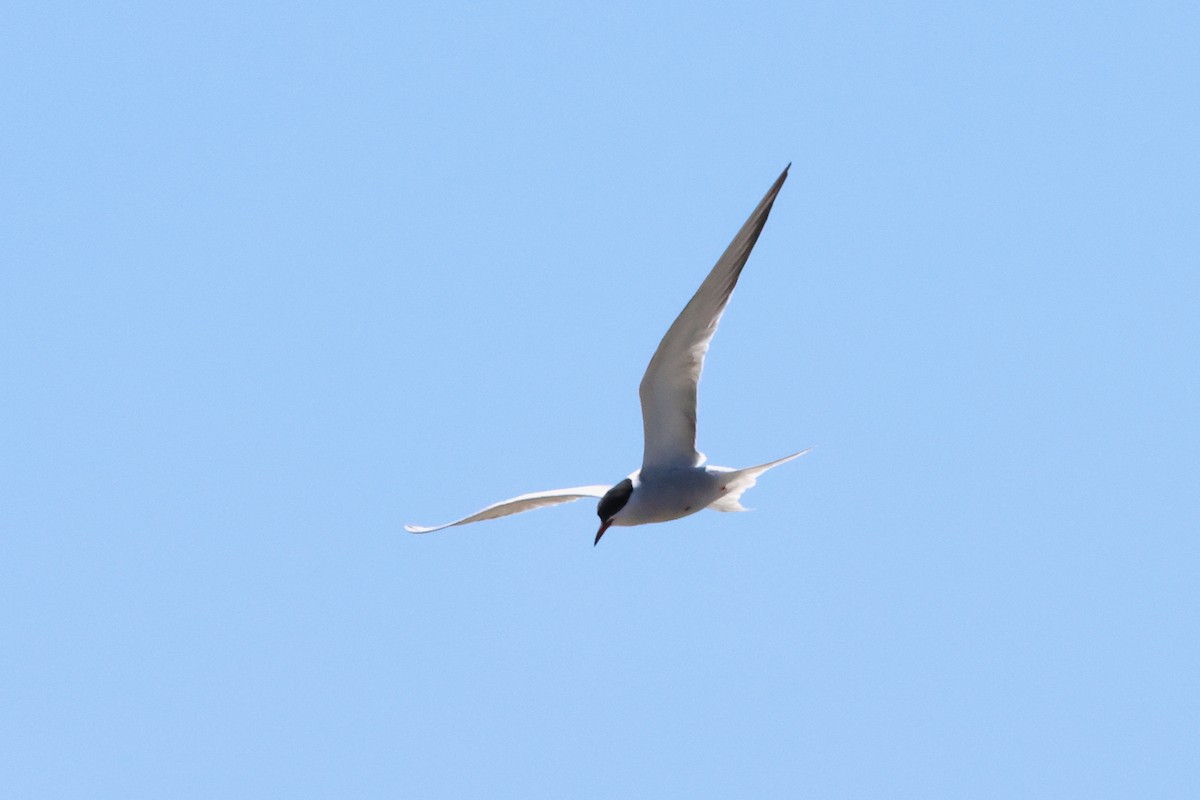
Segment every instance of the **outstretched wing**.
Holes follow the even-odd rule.
[[[787,176],[789,164],[764,197],[662,339],[644,375],[639,389],[644,425],[644,455],[642,469],[670,466],[698,466],[704,458],[695,448],[697,387],[707,349],[738,278],[763,228],[775,199]]]
[[[547,506],[570,502],[587,497],[601,498],[611,487],[607,485],[590,485],[585,486],[536,492],[522,495],[490,505],[471,515],[455,521],[438,526],[428,527],[412,525],[405,525],[405,529],[412,533],[425,533],[474,522],[498,518]]]

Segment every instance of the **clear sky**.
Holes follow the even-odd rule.
[[[1200,787],[1200,14],[1195,3],[637,3],[21,4],[5,10],[0,45],[0,796],[68,798],[405,797],[1196,797]],[[715,463],[745,467],[815,444],[814,453],[769,473],[745,498],[751,514],[703,513],[665,525],[613,530],[594,548],[595,504],[584,502],[420,537],[403,533],[403,522],[434,524],[524,491],[621,480],[642,457],[637,382],[660,337],[773,179],[789,160],[795,164],[715,340],[700,389],[699,445]]]

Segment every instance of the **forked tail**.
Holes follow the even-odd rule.
[[[769,469],[797,458],[809,452],[811,447],[798,452],[776,460],[757,466],[731,471],[725,484],[726,492],[717,500],[707,506],[714,510],[725,512],[746,511],[739,501],[742,494],[747,490],[755,485],[758,477]]]

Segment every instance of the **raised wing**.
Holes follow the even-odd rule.
[[[590,485],[585,486],[544,491],[526,494],[490,505],[471,515],[450,523],[431,527],[405,525],[405,529],[412,533],[425,533],[474,522],[493,519],[556,504],[570,502],[587,497],[602,497],[611,487],[607,485]]]
[[[699,466],[705,458],[695,448],[697,387],[705,355],[723,312],[740,274],[762,230],[777,194],[788,176],[789,163],[750,216],[694,295],[664,336],[648,366],[639,388],[644,427],[644,455],[642,469],[676,466]]]

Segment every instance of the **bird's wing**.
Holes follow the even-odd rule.
[[[695,448],[697,387],[705,355],[731,293],[768,217],[774,201],[788,174],[789,164],[768,191],[661,341],[646,370],[639,389],[644,425],[644,448],[643,469],[667,466],[698,466],[704,458]]]
[[[602,497],[611,487],[607,485],[591,485],[537,492],[522,495],[490,505],[471,515],[447,524],[430,527],[411,525],[405,525],[405,529],[412,533],[425,533],[474,522],[492,519],[523,512],[546,506],[575,501],[587,497]]]

